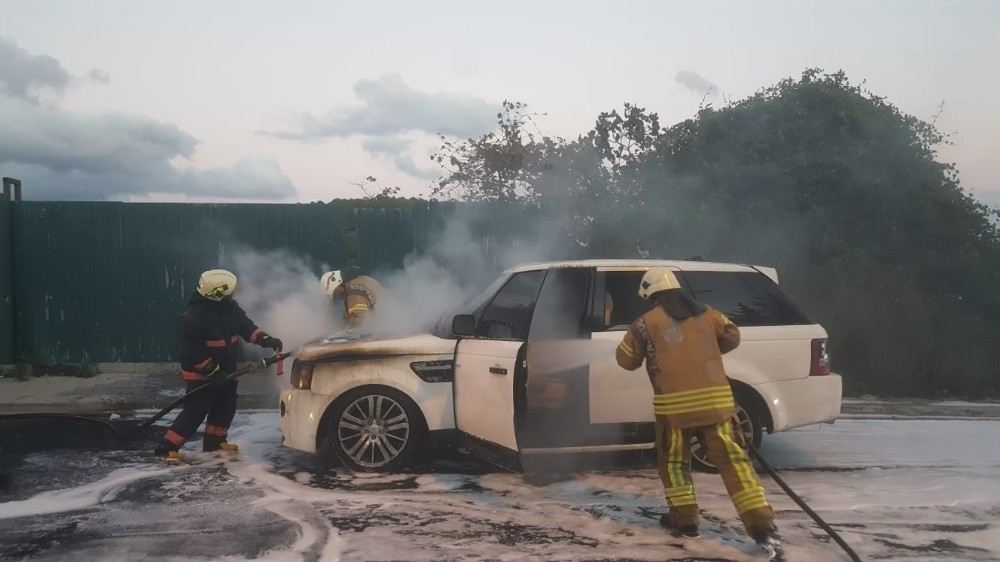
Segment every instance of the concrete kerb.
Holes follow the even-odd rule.
[[[184,393],[185,386],[175,363],[104,363],[97,365],[100,374],[89,377],[57,376],[13,377],[0,378],[0,413],[87,413],[128,412],[138,409],[162,408]],[[239,380],[240,407],[275,408],[278,402],[278,389],[281,382],[271,371],[247,374]]]

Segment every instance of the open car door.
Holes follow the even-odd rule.
[[[521,377],[519,367],[523,369],[523,359],[519,356],[524,342],[466,339],[459,342],[456,357],[454,389],[457,427],[465,434],[466,448],[471,452],[490,462],[509,469],[517,469],[519,465],[518,455],[519,449],[515,431],[515,408],[516,380]]]
[[[520,390],[524,384],[524,347],[536,301],[546,272],[539,270],[514,274],[477,316],[474,336],[459,341],[456,351],[454,394],[456,426],[464,434],[466,449],[485,460],[506,468],[515,469],[520,468],[519,449],[516,431],[517,406]]]

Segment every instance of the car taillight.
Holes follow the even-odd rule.
[[[828,339],[812,339],[812,346],[810,376],[816,376],[827,375],[831,373],[830,358],[828,348]]]
[[[310,361],[303,361],[296,359],[293,363],[290,379],[291,386],[296,389],[306,390],[311,389],[312,377],[313,376],[314,362]]]
[[[411,368],[420,378],[426,382],[452,382],[454,379],[454,361],[450,360],[438,360],[436,361],[431,361],[415,362],[410,364]]]

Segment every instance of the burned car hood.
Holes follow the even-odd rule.
[[[422,334],[398,337],[388,337],[357,333],[351,330],[347,330],[311,341],[299,348],[295,358],[306,361],[343,358],[355,358],[415,355],[437,355],[454,353],[455,341],[441,338],[430,334]]]

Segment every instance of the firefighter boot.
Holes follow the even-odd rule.
[[[690,522],[690,517],[685,517],[679,518],[673,517],[669,512],[662,515],[659,521],[661,526],[671,532],[672,535],[679,538],[698,538],[700,535],[698,524]],[[687,521],[682,519],[688,519]]]
[[[236,444],[230,443],[225,440],[225,437],[209,435],[205,435],[203,441],[203,452],[213,452],[220,451],[230,453],[234,453],[238,452],[239,448]]]
[[[160,443],[153,452],[155,456],[168,462],[181,463],[186,463],[187,459],[185,455],[176,449],[173,448],[166,444]]]
[[[780,538],[774,530],[763,530],[752,533],[752,537],[762,551],[766,553],[771,560],[775,559],[783,555],[783,550]]]

